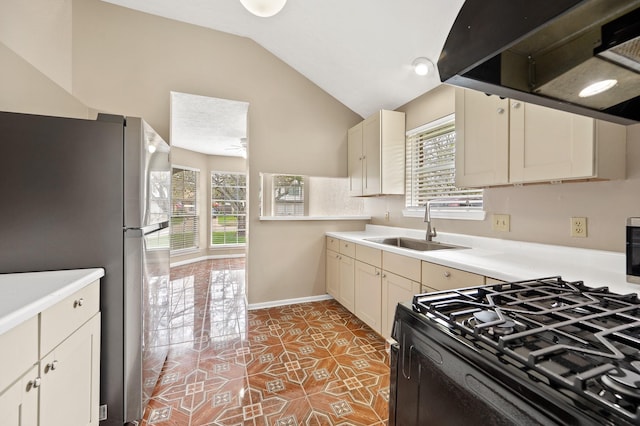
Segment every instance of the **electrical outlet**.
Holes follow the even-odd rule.
[[[492,229],[496,231],[506,232],[510,232],[510,215],[506,214],[492,214]]]
[[[587,237],[587,217],[572,217],[571,222],[570,235],[573,237]]]
[[[391,212],[387,211],[385,213],[385,220],[388,221],[390,220],[390,213]]]

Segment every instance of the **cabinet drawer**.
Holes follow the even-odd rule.
[[[356,259],[365,263],[375,266],[379,268],[382,266],[382,250],[373,248],[366,246],[356,244]]]
[[[37,315],[1,335],[0,336],[0,346],[1,350],[0,359],[0,393],[30,368],[38,362],[38,326]]]
[[[437,290],[445,290],[473,286],[484,285],[484,276],[427,262],[422,262],[422,285],[433,288]]]
[[[334,237],[326,237],[326,248],[333,251],[338,252],[340,251],[340,240]]]
[[[485,284],[498,284],[505,283],[505,281],[489,277],[485,277]]]
[[[411,280],[419,282],[421,281],[421,261],[418,259],[400,255],[394,253],[383,251],[383,269],[385,270],[410,279]]]
[[[42,312],[40,325],[41,329],[40,340],[41,345],[40,352],[41,357],[48,353],[76,330],[80,327],[99,311],[99,280],[80,290],[62,301]]]
[[[340,246],[339,250],[341,254],[343,254],[352,258],[355,258],[355,248],[356,244],[347,241],[339,240]]]

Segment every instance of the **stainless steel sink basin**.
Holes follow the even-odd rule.
[[[442,243],[434,241],[429,241],[403,237],[389,237],[387,238],[376,238],[364,239],[367,241],[387,245],[403,248],[419,251],[425,251],[449,249],[462,249],[466,247]]]

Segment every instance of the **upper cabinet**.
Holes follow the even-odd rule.
[[[624,179],[625,173],[626,128],[623,126],[549,108],[464,89],[456,89],[456,185],[466,187],[479,187],[512,184],[589,179]]]
[[[386,194],[404,194],[405,152],[405,114],[401,112],[382,110],[352,128],[348,132],[348,171],[351,196],[366,196]]]

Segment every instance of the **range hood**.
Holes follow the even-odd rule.
[[[452,27],[438,62],[438,68],[442,82],[484,92],[547,106],[622,124],[633,124],[640,121],[640,0],[466,0]],[[597,94],[581,93],[588,85],[608,80],[609,89]]]

